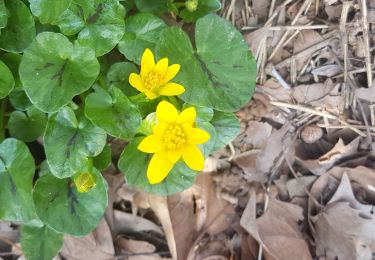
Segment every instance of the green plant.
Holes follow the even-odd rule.
[[[0,0],[0,142],[0,218],[23,225],[21,244],[27,259],[51,259],[60,248],[63,234],[84,235],[93,230],[103,215],[107,204],[107,184],[101,173],[111,162],[111,150],[106,141],[109,136],[128,141],[119,159],[118,166],[129,184],[159,195],[168,195],[191,187],[198,171],[202,169],[203,158],[223,147],[236,136],[239,130],[239,122],[233,113],[246,103],[253,93],[256,69],[255,61],[241,35],[230,23],[214,14],[207,14],[221,8],[218,0],[173,1],[169,0],[58,0]],[[191,37],[176,23],[169,27],[161,17],[162,13],[187,23],[195,22],[195,34]],[[147,178],[147,169],[150,159],[149,153],[155,153],[153,167],[166,167],[163,176]],[[45,156],[31,149],[37,145],[44,147]],[[162,162],[157,160],[160,150],[164,150]],[[155,142],[144,142],[151,136],[156,136]],[[153,53],[159,62],[155,64]]]

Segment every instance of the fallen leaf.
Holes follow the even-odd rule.
[[[336,64],[327,64],[329,65],[324,65],[319,67],[312,70],[311,73],[318,76],[332,77],[338,74],[343,72],[343,71],[342,67]]]
[[[139,240],[129,239],[121,236],[116,239],[116,244],[122,251],[123,249],[125,253],[136,253],[141,254],[154,253],[156,250],[155,246],[151,244],[146,241],[141,241]]]
[[[361,88],[355,89],[355,96],[360,99],[365,100],[369,102],[375,102],[375,86],[372,87],[368,88],[361,87],[363,88]]]
[[[157,225],[151,221],[142,217],[131,214],[117,210],[114,210],[114,229],[116,234],[128,234],[140,232],[145,231],[150,232],[148,231],[152,231],[160,235],[164,235],[163,230]]]
[[[107,223],[105,219],[103,218],[98,225],[94,231],[87,235],[82,237],[76,237],[65,234],[62,248],[60,254],[66,259],[79,259],[102,260],[109,260],[114,259],[115,252],[113,244],[111,232]]]

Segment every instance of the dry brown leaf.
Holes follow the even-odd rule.
[[[124,250],[124,253],[152,253],[156,251],[156,250],[155,246],[151,244],[146,241],[142,241],[131,239],[126,238],[121,236],[116,239],[116,245],[122,250]]]
[[[295,140],[293,130],[293,128],[290,123],[287,123],[278,130],[274,131],[269,138],[267,143],[264,148],[260,152],[256,161],[256,167],[257,171],[261,174],[270,174],[274,171],[277,171],[281,165],[283,161],[283,156],[291,157],[294,152],[293,146]],[[288,159],[292,162],[292,158]]]
[[[318,164],[327,169],[331,168],[337,161],[343,158],[351,155],[357,152],[359,144],[360,138],[362,137],[357,137],[352,141],[348,144],[346,146],[341,138],[340,138],[336,144],[330,151],[318,158]]]
[[[116,234],[127,234],[140,232],[145,231],[152,231],[158,234],[162,235],[164,234],[162,230],[159,226],[147,219],[131,214],[117,210],[114,210],[114,230]]]
[[[286,184],[287,189],[289,194],[289,197],[292,198],[298,196],[302,197],[303,196],[307,196],[305,189],[309,190],[309,189],[312,184],[317,178],[316,176],[303,176],[293,179],[289,180]]]
[[[245,175],[245,178],[250,181],[257,181],[262,182],[266,180],[266,175],[262,174],[258,174],[258,172],[256,166],[257,159],[259,155],[260,150],[252,150],[245,152],[235,156],[233,159],[233,163],[242,169]]]
[[[267,18],[269,9],[270,1],[271,0],[264,0],[260,1],[252,1],[252,9],[253,11],[258,17],[263,18]]]
[[[282,260],[291,259],[312,259],[306,241],[305,242],[297,222],[303,219],[302,208],[292,204],[271,199],[265,213],[257,219],[255,219],[255,203],[254,196],[252,196],[241,218],[241,224],[259,243],[263,245],[266,252],[265,254],[268,259],[278,259]]]
[[[322,107],[331,110],[337,111],[341,111],[342,107],[342,98],[340,92],[339,93],[340,84],[334,84],[330,78],[324,83],[304,84],[296,86],[293,90],[292,96],[298,103],[302,103],[309,104],[313,106]]]
[[[351,259],[372,260],[372,253],[375,249],[375,218],[365,218],[361,216],[360,211],[350,207],[349,202],[335,202],[330,204],[318,215],[314,221],[316,230],[315,240],[317,244],[316,252],[318,256],[326,256],[326,259]]]
[[[65,259],[70,260],[82,259],[99,260],[110,260],[114,259],[115,252],[113,244],[111,232],[107,223],[104,217],[93,232],[85,236],[81,237],[76,237],[65,234],[62,248],[60,253]]]
[[[245,136],[243,142],[250,145],[250,144],[254,147],[252,148],[258,149],[263,148],[266,144],[272,132],[272,126],[266,122],[250,121],[248,123],[248,127],[245,133]]]
[[[360,99],[365,100],[369,102],[375,102],[375,86],[368,88],[359,88],[355,90],[355,96]]]
[[[264,84],[265,85],[259,86],[260,90],[269,96],[273,99],[278,101],[289,102],[292,100],[291,91],[290,89],[287,89],[283,87],[280,83],[273,78],[269,78]]]
[[[172,224],[169,211],[167,202],[167,198],[151,194],[149,194],[148,197],[149,204],[150,204],[152,209],[155,213],[159,220],[162,225],[167,241],[170,252],[171,252],[172,258],[176,259],[177,257],[176,243],[175,241]]]
[[[313,30],[302,30],[298,35],[295,41],[293,41],[293,46],[294,48],[293,53],[295,54],[300,52],[324,40],[320,34]],[[304,55],[306,56],[299,55],[296,59],[297,72],[298,71],[299,71],[304,67],[306,63],[311,57],[310,55]]]
[[[253,53],[256,53],[257,51],[257,50],[262,43],[265,44],[266,40],[270,33],[269,32],[266,28],[262,28],[244,35],[245,40],[248,44]]]
[[[312,70],[311,73],[318,76],[332,77],[343,72],[343,71],[342,67],[336,64],[327,64],[329,65],[324,65],[319,67]]]
[[[331,21],[335,21],[340,18],[342,10],[342,4],[338,5],[332,6],[326,6],[324,9],[328,16],[328,19]]]
[[[187,259],[189,252],[194,255],[194,249],[193,245],[198,245],[203,237],[200,236],[201,232],[210,235],[216,235],[223,231],[232,225],[235,220],[236,215],[232,206],[228,202],[216,198],[215,186],[212,180],[211,174],[199,174],[197,178],[195,185],[191,188],[180,193],[168,197],[168,205],[173,228],[177,251],[177,259]]]

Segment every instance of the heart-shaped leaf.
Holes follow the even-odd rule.
[[[53,0],[29,0],[30,4],[30,8],[33,14],[38,17],[41,23],[51,23],[55,21],[69,6],[72,0],[57,0],[59,1]]]
[[[118,0],[74,0],[68,9],[68,10],[64,12],[56,23],[65,35],[71,35],[79,33],[77,38],[80,45],[88,46],[95,50],[96,56],[101,56],[109,52],[116,46],[123,36],[125,31],[125,24],[124,20],[125,14],[125,8],[120,4]]]
[[[106,145],[101,153],[93,159],[93,163],[94,167],[101,171],[104,170],[109,167],[112,161],[112,151],[110,146],[108,145]]]
[[[223,148],[230,142],[239,134],[240,130],[240,123],[237,117],[232,113],[227,113],[216,111],[212,119],[211,123],[214,127],[216,132],[215,144],[212,149],[212,151],[216,151],[222,148]]]
[[[23,225],[21,229],[21,244],[22,250],[27,259],[28,260],[51,260],[58,252],[62,245],[63,241],[63,234],[57,232],[49,227],[45,225],[40,227]]]
[[[46,114],[34,107],[30,107],[25,113],[20,111],[13,111],[10,115],[9,119],[8,124],[9,131],[11,136],[16,138],[25,142],[29,142],[34,141],[43,134],[47,123],[47,118]]]
[[[26,145],[20,141],[13,138],[10,138],[3,141],[0,145],[0,219],[19,222],[25,222],[34,218],[35,218],[35,211],[32,199],[32,190],[33,178],[35,170],[35,165],[34,160]]]
[[[106,143],[106,135],[105,131],[98,127],[93,125],[90,121],[83,116],[77,119],[72,109],[68,107],[64,107],[58,112],[49,117],[44,138],[46,156],[52,173],[59,178],[69,177],[83,170],[87,167],[89,157],[94,157],[100,154]]]
[[[160,14],[168,10],[167,1],[168,0],[134,0],[136,6],[139,11],[144,12],[148,12]]]
[[[14,78],[12,73],[5,63],[3,63],[0,59],[0,99],[4,98],[5,97],[11,92],[14,87],[15,83]]]
[[[141,116],[137,106],[132,103],[118,88],[113,88],[108,92],[107,92],[101,88],[96,88],[95,93],[90,94],[85,101],[85,114],[94,124],[105,130],[110,135],[119,138],[127,140],[133,137],[136,133],[141,123]]]
[[[163,20],[151,14],[147,13],[140,13],[126,19],[126,28],[125,33],[122,39],[119,43],[118,47],[120,52],[125,55],[126,59],[133,61],[138,64],[140,64],[140,60],[143,53],[146,48],[148,48],[154,51],[155,45],[159,38],[160,33],[166,26]]]
[[[7,23],[5,28],[1,30],[0,44],[0,48],[9,52],[14,52],[16,53],[23,52],[26,47],[31,43],[35,36],[35,25],[34,20],[27,6],[20,0],[4,0],[7,11],[8,16]]]
[[[93,173],[96,179],[96,184],[92,189],[87,192],[83,193],[78,192],[73,182],[70,178],[62,179],[57,178],[51,174],[44,175],[37,180],[34,190],[33,197],[37,214],[42,221],[51,227],[56,231],[78,236],[85,235],[93,230],[102,218],[108,202],[107,185],[99,170],[93,169]]]
[[[92,49],[75,44],[74,46],[64,35],[57,33],[45,32],[39,34],[24,54],[20,66],[20,77],[26,92],[31,101],[36,107],[45,112],[54,112],[71,101],[73,97],[85,91],[90,88],[99,73],[99,64]]]
[[[198,5],[197,6],[196,10],[188,10],[188,8],[184,8],[180,13],[179,16],[186,22],[193,22],[197,20],[198,18],[202,17],[211,12],[213,12],[217,11],[221,8],[221,4],[219,0],[197,0]]]
[[[140,92],[130,85],[129,80],[129,75],[132,73],[139,73],[139,71],[137,67],[132,63],[128,62],[119,62],[112,64],[107,74],[107,79],[111,82],[111,86],[116,87],[120,89],[128,96],[136,95]]]
[[[180,96],[186,102],[200,106],[210,107],[222,111],[236,111],[250,99],[255,87],[256,68],[256,64],[254,59],[248,51],[248,46],[243,39],[241,33],[237,31],[235,27],[225,20],[216,15],[208,15],[197,20],[195,31],[195,38],[196,50],[194,50],[187,34],[177,27],[171,27],[166,29],[162,32],[156,47],[156,51],[159,57],[168,57],[172,63],[177,63],[181,64],[181,69],[174,80],[179,83],[185,86],[186,92]]]

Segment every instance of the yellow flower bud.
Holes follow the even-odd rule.
[[[74,183],[79,193],[85,193],[89,191],[96,186],[96,178],[93,174],[85,172],[86,173],[81,173],[74,177]]]
[[[192,12],[196,11],[196,10],[198,6],[198,0],[189,0],[185,2],[185,6],[188,11]]]

